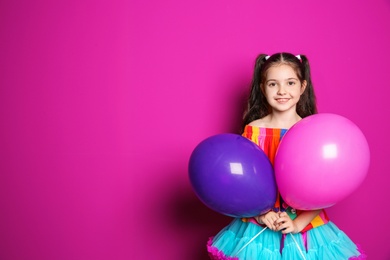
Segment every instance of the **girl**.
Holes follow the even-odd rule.
[[[301,211],[290,208],[279,195],[273,209],[262,215],[251,218],[235,219],[214,237],[210,238],[207,248],[211,259],[264,259],[268,260],[279,259],[316,259],[320,260],[333,259],[366,259],[366,257],[342,230],[330,221],[324,210]],[[275,153],[281,139],[288,129],[304,117],[317,113],[314,90],[311,79],[309,62],[304,55],[295,56],[289,53],[278,53],[271,56],[262,54],[257,57],[251,87],[251,91],[243,121],[243,136],[255,142],[267,155],[273,164]]]

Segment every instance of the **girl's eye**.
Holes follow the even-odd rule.
[[[294,81],[290,81],[289,80],[288,85],[291,86],[295,85],[295,82]]]
[[[276,85],[276,83],[272,82],[267,85],[271,87],[277,86]]]

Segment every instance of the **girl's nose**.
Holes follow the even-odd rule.
[[[286,92],[283,86],[280,86],[278,89],[277,95],[278,93],[278,95],[282,95],[286,94]]]

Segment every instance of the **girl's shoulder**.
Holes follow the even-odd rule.
[[[249,126],[261,128],[273,128],[270,124],[269,119],[268,121],[266,117],[259,119],[253,121],[248,124]]]

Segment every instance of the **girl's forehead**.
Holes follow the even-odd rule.
[[[290,77],[297,77],[297,75],[294,69],[291,65],[287,64],[277,64],[279,65],[274,65],[268,68],[266,75],[266,78],[280,77],[284,77],[283,78],[287,76]]]

